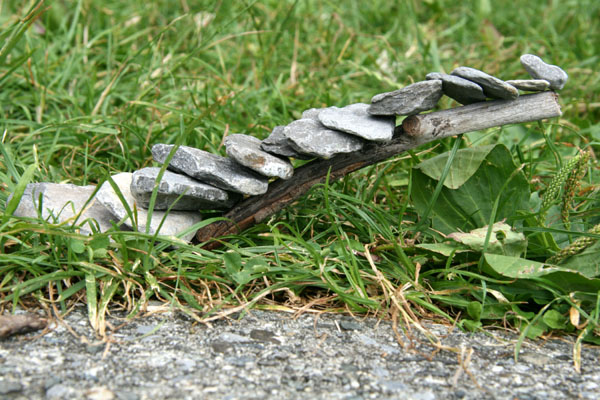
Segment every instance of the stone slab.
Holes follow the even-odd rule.
[[[328,159],[337,154],[354,152],[363,148],[363,141],[357,137],[341,132],[333,130],[327,128],[319,122],[312,119],[301,119],[293,122],[285,127],[284,132],[285,136],[289,139],[291,145],[297,152],[324,159]]]
[[[429,80],[415,83],[398,90],[390,92],[378,94],[373,97],[368,112],[373,115],[412,115],[424,111],[433,109],[443,94],[442,89],[442,82],[438,80]]]
[[[284,133],[284,126],[276,126],[272,131],[270,135],[261,142],[261,149],[271,154],[278,156],[289,157],[304,160],[312,158],[311,156],[304,155],[299,153],[290,145],[288,140]]]
[[[547,80],[539,79],[530,79],[528,80],[508,80],[505,82],[509,84],[520,90],[526,91],[530,91],[535,92],[544,91],[550,88],[550,84]]]
[[[319,121],[319,115],[322,111],[326,109],[327,108],[312,108],[304,111],[303,111],[302,115],[302,119],[312,119],[318,121]]]
[[[194,148],[186,146],[180,146],[175,153],[169,164],[168,168],[176,172],[182,173],[201,181],[226,190],[249,195],[257,195],[264,194],[268,188],[268,180],[230,159],[216,155]],[[157,144],[152,147],[153,159],[163,164],[174,145],[165,144]]]
[[[474,82],[452,75],[434,72],[426,75],[426,79],[431,80],[438,79],[442,81],[442,89],[444,94],[449,97],[464,105],[478,102],[485,101],[486,97],[481,86]]]
[[[233,134],[226,137],[224,143],[226,147],[227,155],[240,164],[257,172],[262,175],[269,177],[278,177],[284,179],[288,179],[292,177],[294,172],[293,167],[289,160],[280,158],[270,154],[261,149],[261,141],[254,137],[241,134]]]
[[[491,98],[500,99],[508,99],[506,100],[516,99],[519,95],[518,90],[513,86],[501,80],[482,71],[473,68],[461,66],[453,70],[450,74],[476,83],[482,87],[485,95]]]
[[[542,79],[548,81],[551,89],[558,90],[562,89],[568,80],[568,74],[558,66],[545,63],[540,57],[530,54],[525,54],[520,57],[520,62],[533,79]]]
[[[111,221],[117,221],[111,213],[95,198],[88,203],[95,189],[95,185],[81,186],[69,184],[45,183],[31,183],[26,186],[25,191],[13,215],[19,217],[38,218],[38,209],[41,209],[41,218],[52,223],[76,223],[80,233],[89,235],[95,232],[104,232],[112,227]],[[80,216],[75,222],[74,217],[82,211]]]
[[[357,103],[342,108],[334,107],[329,107],[323,110],[318,113],[318,118],[323,125],[328,128],[348,133],[370,141],[383,142],[387,142],[391,140],[395,129],[395,116],[374,116],[368,113],[369,104]]]
[[[166,210],[170,208],[174,210],[198,210],[231,208],[240,197],[236,194],[231,194],[224,190],[205,184],[185,175],[175,173],[167,170],[163,175],[157,190],[157,194],[154,206],[154,210]],[[133,172],[130,190],[138,205],[147,209],[149,205],[152,194],[160,169],[156,167],[149,167]]]
[[[158,231],[160,235],[167,236],[177,236],[195,224],[201,221],[201,216],[199,212],[183,211],[171,211],[167,214],[165,211],[153,210],[150,226],[148,230],[150,234],[154,234]],[[99,202],[127,227],[134,229],[133,224],[123,204],[116,193],[113,189],[109,181],[103,183],[96,196]],[[112,176],[113,180],[118,187],[124,199],[132,212],[137,212],[137,230],[140,232],[146,232],[146,225],[148,214],[147,210],[140,207],[135,207],[136,211],[134,211],[134,205],[136,202],[130,190],[133,173],[120,173]],[[180,237],[184,240],[189,242],[194,236],[196,232],[192,231]]]

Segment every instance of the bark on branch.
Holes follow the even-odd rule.
[[[316,160],[296,169],[291,180],[277,180],[269,185],[269,190],[264,195],[251,197],[243,201],[223,215],[228,220],[215,222],[200,229],[195,236],[199,242],[207,242],[204,247],[209,249],[220,246],[219,241],[210,241],[220,237],[238,233],[261,221],[286,207],[307,192],[313,185],[324,182],[329,172],[331,182],[361,168],[377,163],[426,143],[462,133],[510,124],[527,122],[560,116],[561,112],[556,92],[542,92],[521,96],[515,100],[500,100],[483,102],[455,108],[408,117],[397,127],[395,136],[391,142],[383,144],[369,143],[359,152],[338,155],[328,160]]]

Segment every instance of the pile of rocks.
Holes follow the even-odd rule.
[[[444,94],[462,104],[469,104],[489,99],[516,99],[520,91],[561,90],[569,76],[561,68],[544,63],[538,56],[526,54],[520,58],[521,63],[533,79],[504,81],[470,67],[458,67],[449,74],[434,72],[427,74],[426,80],[412,84],[402,89],[375,95],[369,104],[357,103],[340,108],[332,107],[305,110],[300,119],[285,126],[277,126],[265,140],[241,134],[228,135],[224,142],[228,158],[189,147],[157,144],[151,149],[154,160],[162,164],[169,158],[168,168],[158,180],[161,169],[157,167],[146,168],[130,173],[121,173],[113,176],[96,191],[93,186],[80,187],[65,184],[35,183],[28,186],[14,215],[37,218],[39,209],[43,219],[53,218],[56,222],[88,221],[79,228],[85,233],[104,231],[116,224],[151,234],[178,235],[188,241],[194,236],[193,226],[202,220],[199,210],[228,209],[245,196],[263,195],[268,189],[269,179],[293,179],[294,168],[288,157],[305,160],[314,158],[329,159],[337,154],[359,152],[367,141],[383,143],[390,141],[394,134],[397,116],[408,116],[433,109]],[[154,189],[157,193],[150,219],[147,213]]]

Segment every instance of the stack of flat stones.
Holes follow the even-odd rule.
[[[562,89],[569,76],[559,67],[547,64],[535,55],[525,54],[519,60],[532,79],[504,81],[479,70],[462,66],[455,69],[449,74],[434,72],[427,74],[426,80],[414,83],[401,89],[375,95],[369,104],[359,103],[341,107],[314,108],[304,111],[301,118],[285,126],[278,126],[262,141],[252,136],[237,134],[228,135],[224,141],[227,157],[216,155],[193,147],[156,144],[151,150],[155,161],[162,164],[170,160],[159,181],[160,167],[143,168],[132,173],[118,173],[101,186],[94,197],[89,198],[96,188],[42,183],[29,185],[15,214],[19,216],[38,217],[38,210],[42,209],[42,217],[63,221],[79,217],[79,221],[89,220],[87,227],[80,227],[83,233],[106,230],[114,224],[122,224],[129,228],[154,234],[177,235],[188,241],[193,237],[193,225],[201,221],[201,210],[227,210],[245,197],[267,193],[269,182],[275,179],[293,179],[294,169],[290,159],[328,159],[336,155],[360,151],[367,142],[387,143],[393,138],[397,116],[408,116],[433,109],[444,94],[463,105],[494,99],[512,100],[519,96],[519,90],[531,92]],[[155,190],[156,194],[151,219],[147,213]],[[131,213],[136,213],[135,223],[130,220]],[[39,207],[40,198],[44,207]]]

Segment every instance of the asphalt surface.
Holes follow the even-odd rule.
[[[517,336],[501,332],[469,334],[443,325],[424,323],[425,327],[441,338],[442,343],[454,350],[438,350],[419,332],[413,330],[409,338],[400,333],[404,347],[400,345],[390,323],[373,319],[358,320],[349,316],[305,314],[298,316],[284,313],[252,311],[239,320],[220,320],[209,326],[196,323],[182,314],[170,312],[137,319],[129,323],[116,317],[109,318],[112,330],[109,343],[98,341],[87,320],[85,308],[81,307],[67,316],[62,323],[50,323],[51,331],[42,336],[37,332],[12,336],[0,341],[0,399],[7,399],[267,399],[407,399],[422,400],[445,399],[600,399],[600,348],[583,346],[581,373],[576,372],[573,362],[573,341],[568,338],[562,340],[523,342],[518,363],[513,358]]]

